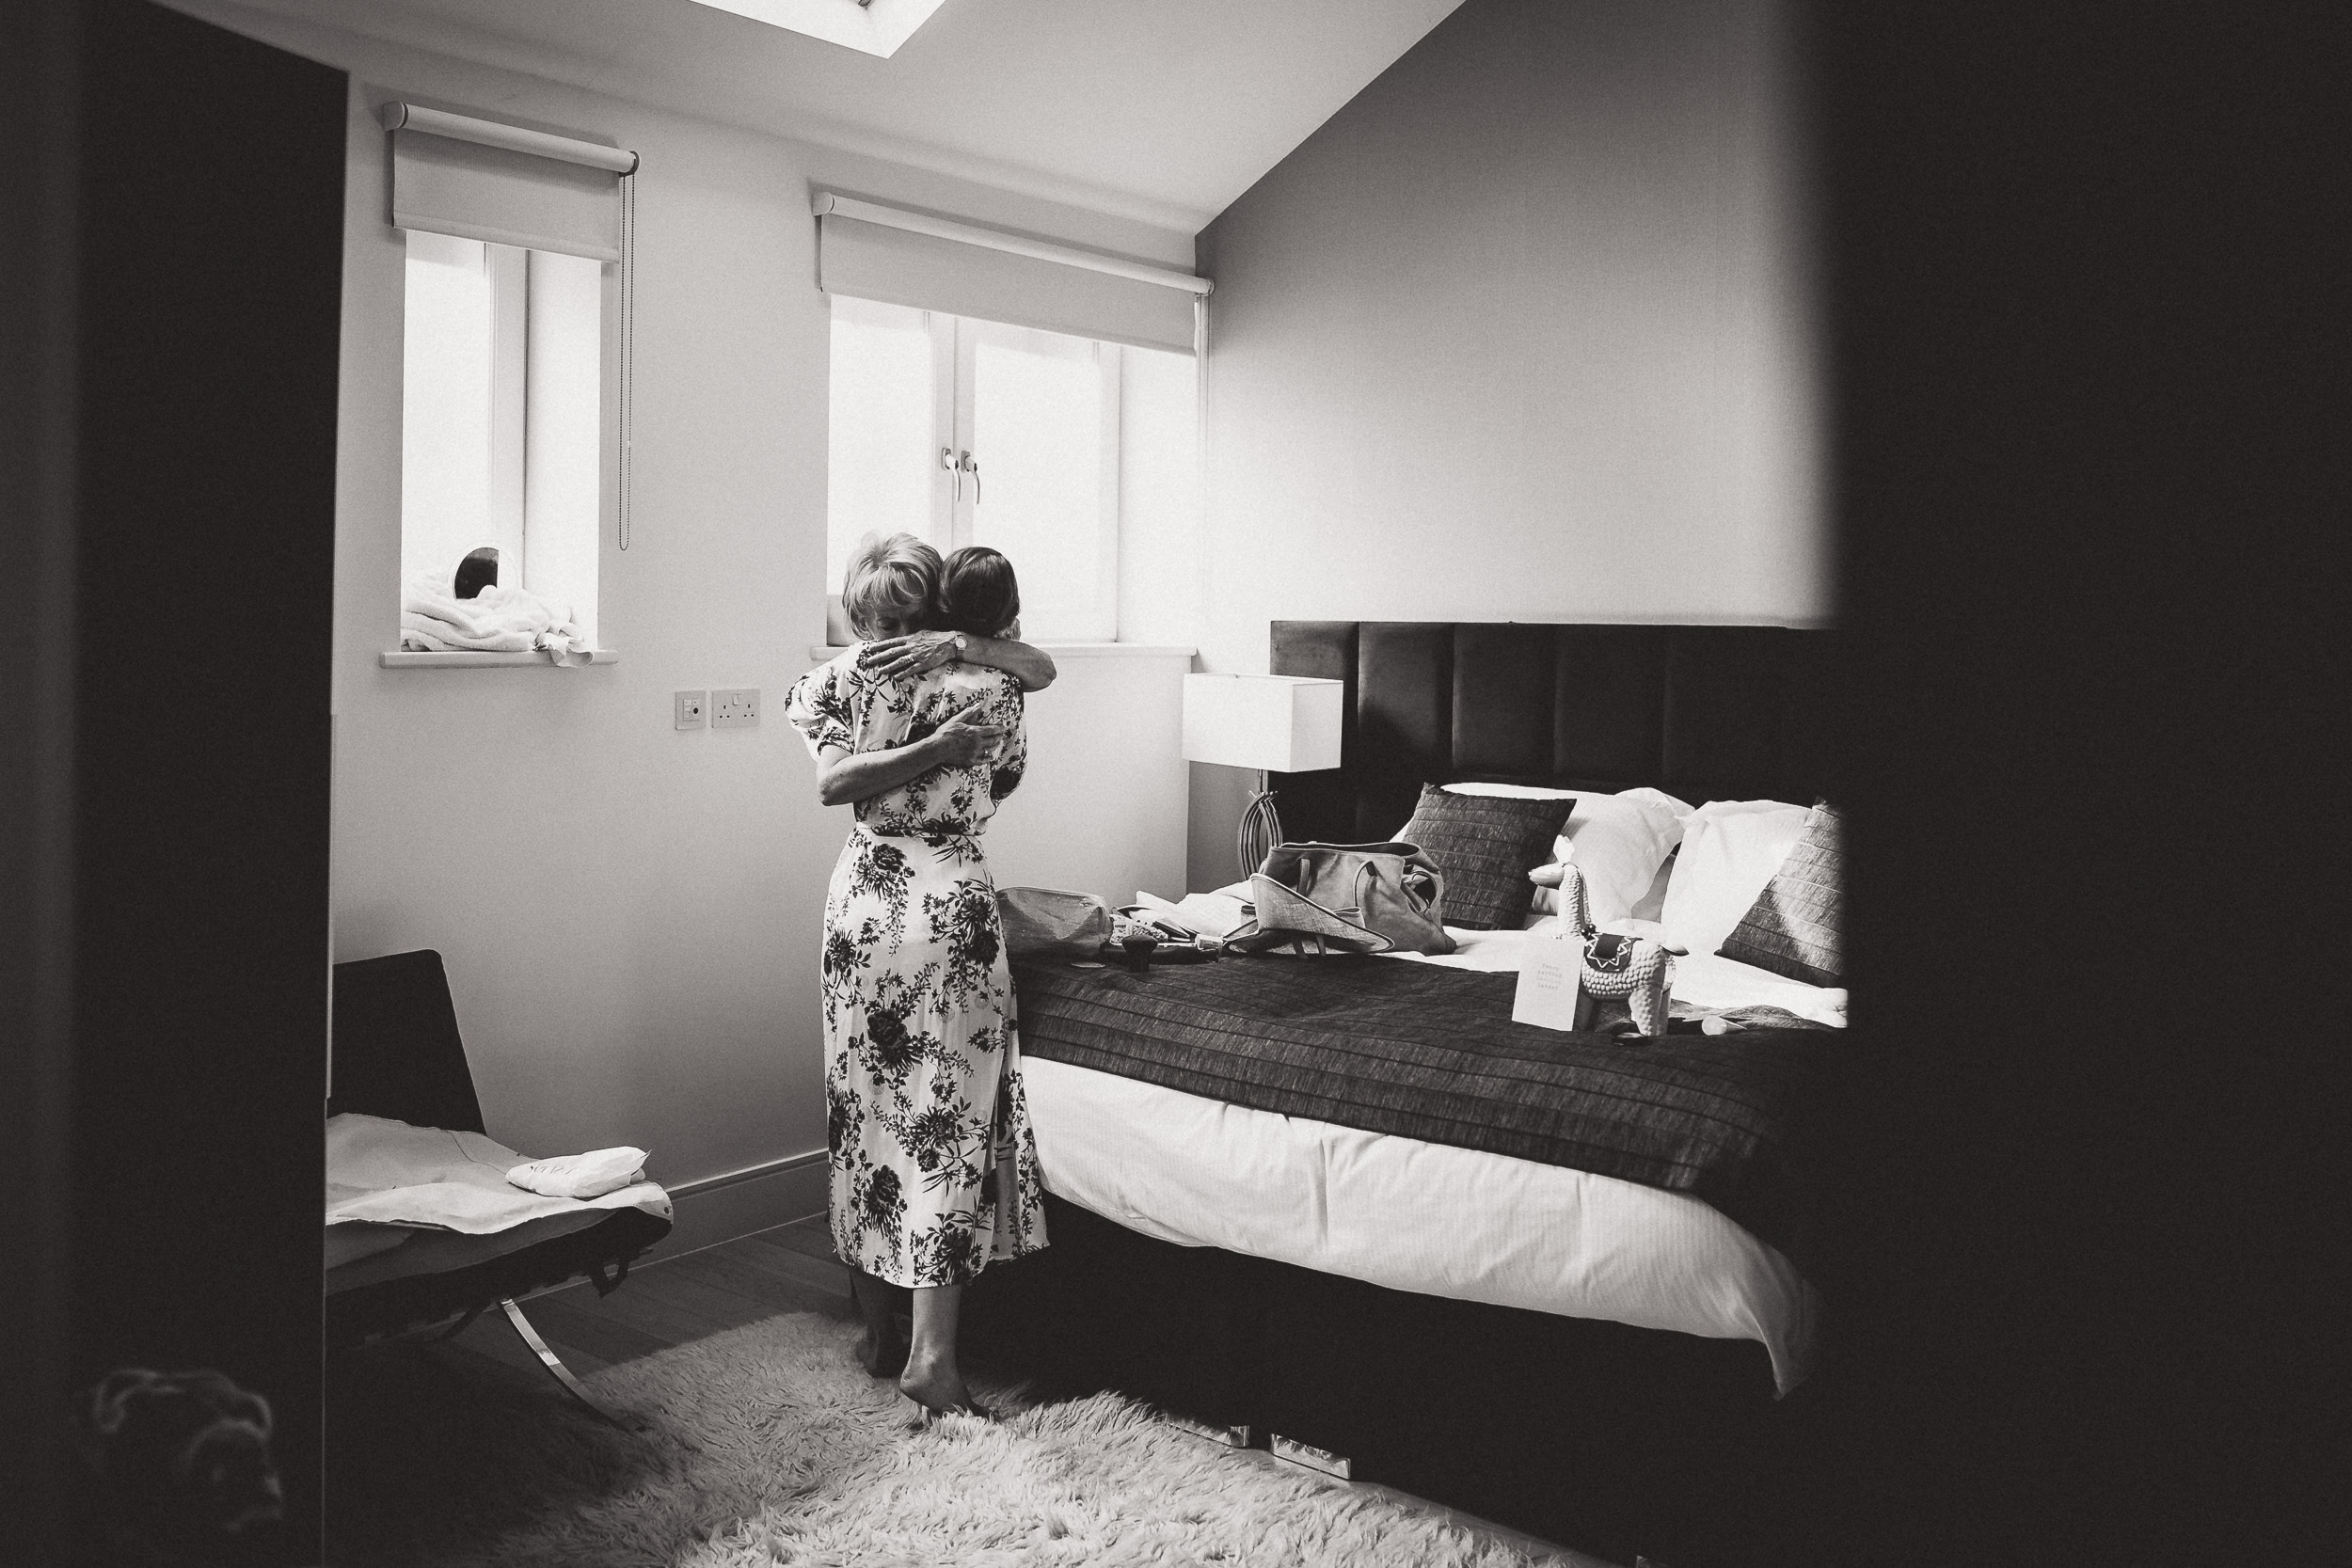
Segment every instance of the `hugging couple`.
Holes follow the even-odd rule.
[[[1011,562],[982,546],[946,556],[905,533],[862,540],[848,567],[841,598],[859,642],[794,686],[785,710],[818,764],[818,792],[824,804],[853,803],[855,821],[826,895],[821,959],[831,1230],[866,1326],[857,1357],[875,1377],[894,1376],[924,1421],[943,1413],[989,1414],[972,1402],[955,1353],[961,1290],[988,1263],[1045,1246],[1037,1157],[1022,1090],[1012,986],[981,837],[997,806],[1021,782],[1026,760],[1023,696],[1056,678],[1052,657],[1019,640],[1020,598]],[[898,1327],[898,1308],[911,1291],[912,1339]]]

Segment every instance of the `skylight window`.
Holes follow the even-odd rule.
[[[887,58],[938,9],[942,0],[695,0],[699,3],[814,38]]]

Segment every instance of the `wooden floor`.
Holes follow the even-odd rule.
[[[826,1222],[820,1216],[634,1268],[622,1287],[602,1299],[585,1282],[527,1299],[524,1310],[541,1336],[575,1372],[582,1375],[783,1313],[809,1311],[846,1320],[854,1316],[849,1271],[835,1259]],[[1444,1515],[1459,1528],[1573,1568],[1613,1568],[1604,1560],[1565,1548],[1384,1486],[1359,1482],[1359,1488]],[[538,1363],[500,1314],[487,1313],[451,1343],[542,1376]],[[1285,1465],[1262,1449],[1235,1452],[1234,1460],[1282,1469]]]
[[[524,1308],[534,1327],[574,1371],[582,1375],[784,1313],[809,1311],[845,1320],[855,1315],[849,1291],[850,1271],[836,1261],[825,1222],[817,1218],[632,1268],[625,1284],[602,1299],[584,1282],[526,1299]],[[537,1361],[498,1313],[486,1314],[453,1342],[516,1366],[536,1369]]]

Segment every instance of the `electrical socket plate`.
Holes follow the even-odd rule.
[[[719,689],[712,691],[712,728],[745,728],[757,726],[759,689]]]
[[[674,693],[675,726],[678,731],[705,728],[707,713],[707,692],[703,690],[680,690]]]

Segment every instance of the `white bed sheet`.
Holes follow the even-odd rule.
[[[1813,1289],[1782,1255],[1699,1199],[1580,1170],[1243,1107],[1072,1065],[1028,1056],[1022,1069],[1045,1187],[1058,1196],[1138,1232],[1184,1245],[1212,1245],[1403,1290],[1716,1338],[1752,1338],[1765,1345],[1782,1395],[1808,1374],[1819,1305]],[[1481,970],[1514,970],[1523,933],[1456,930],[1457,953],[1422,960]]]

